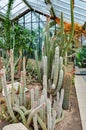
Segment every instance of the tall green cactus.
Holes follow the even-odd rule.
[[[72,77],[70,73],[67,74],[66,75],[65,73],[63,86],[64,90],[64,98],[63,103],[63,107],[66,111],[69,107],[69,103],[70,95],[70,86],[71,88]]]

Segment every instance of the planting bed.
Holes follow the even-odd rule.
[[[64,117],[63,121],[62,121],[56,125],[56,130],[82,130],[81,122],[80,117],[78,105],[76,94],[75,89],[75,88],[72,84],[71,88],[70,99],[70,105],[69,110],[65,111],[64,112]],[[0,130],[2,130],[3,126],[7,125],[8,123],[5,121],[0,121]],[[30,85],[29,88],[33,88],[37,85]],[[2,96],[1,95],[0,93],[0,100]],[[28,93],[27,95],[29,95]]]

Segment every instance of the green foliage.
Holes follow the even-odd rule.
[[[35,80],[33,79],[37,80],[37,71],[36,64],[35,60],[31,59],[28,59],[26,68],[27,76],[29,77],[30,76],[29,80],[32,79],[30,80]]]
[[[33,45],[33,41],[35,34],[33,33],[32,35],[29,30],[19,25],[15,25],[11,28],[12,36],[10,37],[14,36],[15,40],[15,46],[14,44],[15,51],[21,50],[25,49],[24,50],[26,49],[26,51],[29,47],[30,51],[32,51],[30,47],[31,45],[32,43]],[[13,44],[13,39],[11,40],[12,42]],[[32,47],[32,49],[33,49],[33,48]]]
[[[70,34],[65,33],[64,30],[64,25],[63,12],[61,12],[61,23],[59,27],[57,27],[56,40],[56,41],[60,48],[60,55],[63,57],[65,57],[67,51],[68,53],[68,50],[70,50],[73,38],[74,32],[74,16],[73,5],[72,0],[70,0],[70,4],[71,18],[71,29]],[[50,26],[51,28],[54,24],[55,25],[53,21],[51,24],[50,22]]]
[[[86,47],[85,46],[77,50],[76,55],[76,60],[75,58],[76,62],[75,60],[77,66],[82,67],[86,67]]]
[[[10,30],[11,34],[10,35],[10,48],[13,48],[16,55],[19,51],[24,51],[22,52],[26,51],[29,55],[34,55],[34,50],[36,49],[36,45],[34,44],[35,32],[34,32],[31,34],[29,30],[25,28],[20,25],[17,24],[11,25]],[[3,34],[1,37],[0,42],[0,48],[4,48],[2,49],[7,50],[9,49],[9,45],[6,41],[6,39],[8,39],[6,36],[5,30],[4,29]]]
[[[5,38],[7,46],[7,48],[5,49],[9,50],[10,48],[11,43],[10,42],[11,38],[10,40],[11,30],[10,32],[11,23],[10,19],[11,9],[14,2],[14,0],[9,0],[8,3],[7,9],[5,23],[4,21],[5,29]]]

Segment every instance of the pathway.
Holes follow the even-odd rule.
[[[75,85],[77,96],[79,107],[80,114],[81,118],[82,127],[83,129],[81,130],[86,130],[86,69],[80,69],[76,68],[75,82]]]

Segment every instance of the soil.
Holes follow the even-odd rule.
[[[82,130],[82,128],[80,116],[78,105],[78,103],[76,93],[75,88],[72,84],[70,94],[70,105],[69,110],[64,111],[64,117],[63,121],[62,121],[56,125],[56,129],[54,130]]]
[[[72,84],[71,88],[70,97],[70,105],[69,110],[64,111],[64,117],[63,121],[62,121],[56,125],[56,129],[54,130],[82,130],[81,122],[79,110],[78,105],[77,98],[75,90],[75,88]],[[0,121],[0,130],[2,130],[3,126],[4,126],[8,124],[6,121]]]

